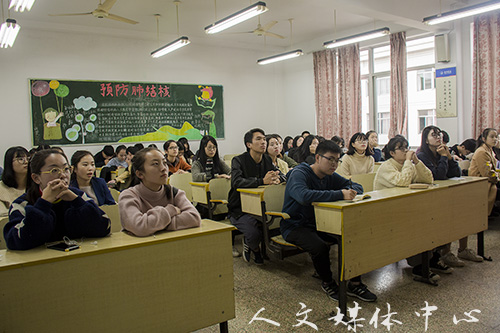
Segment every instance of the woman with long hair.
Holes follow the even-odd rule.
[[[306,136],[301,145],[292,157],[296,162],[300,163],[305,162],[312,165],[315,161],[315,154],[316,148],[319,142],[316,136],[312,135]]]
[[[175,188],[167,184],[168,176],[168,165],[165,156],[158,150],[154,148],[145,148],[136,153],[132,161],[132,171],[136,185],[125,190],[120,194],[118,206],[123,229],[137,236],[148,236],[162,230],[178,230],[200,226],[201,220],[199,213],[187,198],[184,191]]]
[[[4,228],[4,234],[6,242],[8,248],[14,250],[24,250],[34,248],[47,242],[60,241],[66,236],[72,239],[86,237],[104,237],[110,233],[110,220],[100,208],[83,191],[69,186],[71,168],[65,155],[56,149],[48,149],[37,152],[29,162],[27,184],[27,192],[15,200],[9,213],[9,221]]]
[[[91,198],[92,198],[97,205],[114,205],[116,203],[112,196],[104,179],[95,177],[94,175],[95,169],[95,165],[94,158],[91,152],[82,150],[79,150],[74,153],[71,159],[72,172],[71,177],[70,186],[81,189],[84,192]]]
[[[371,149],[368,146],[368,140],[366,134],[359,132],[353,135],[350,139],[347,152],[341,159],[342,162],[336,172],[346,178],[351,178],[352,175],[372,173],[374,169],[374,160]]]
[[[209,135],[206,135],[201,139],[199,149],[196,155],[196,159],[193,163],[191,171],[192,175],[192,180],[195,182],[207,182],[214,178],[225,178],[230,179],[231,168],[219,157],[218,146],[216,139]]]
[[[0,217],[7,216],[10,206],[14,200],[23,194],[26,190],[28,163],[28,152],[24,147],[16,146],[17,147],[12,147],[7,150],[4,157],[4,170],[2,174],[2,179],[0,182]]]

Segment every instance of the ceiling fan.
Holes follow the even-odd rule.
[[[274,25],[278,23],[278,21],[272,21],[263,26],[260,23],[260,15],[258,23],[257,28],[251,31],[241,32],[239,33],[252,33],[258,36],[273,37],[279,38],[281,39],[285,39],[285,37],[281,35],[273,33],[269,31]]]
[[[109,12],[117,0],[105,0],[103,4],[100,0],[98,5],[96,9],[91,12],[83,13],[56,14],[49,14],[49,16],[75,16],[92,15],[97,18],[105,18],[127,23],[131,24],[135,24],[139,23],[139,22],[119,16],[109,13]]]

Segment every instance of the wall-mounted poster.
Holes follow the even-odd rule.
[[[436,114],[437,118],[457,117],[456,90],[456,67],[451,68],[439,69],[436,70]]]
[[[47,144],[56,145],[94,144],[125,142],[163,141],[185,137],[189,140],[200,140],[203,135],[209,134],[216,138],[224,138],[223,87],[218,85],[129,82],[97,81],[75,81],[51,79],[30,79],[31,110],[33,141],[34,145]]]

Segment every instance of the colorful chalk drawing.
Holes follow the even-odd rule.
[[[60,140],[62,137],[60,121],[64,114],[62,111],[63,107],[63,100],[69,93],[69,88],[55,80],[48,82],[40,80],[33,82],[31,89],[33,95],[39,97],[40,101],[40,107],[42,118],[46,123],[44,121],[43,136],[44,140],[50,141],[53,140]],[[41,97],[45,96],[49,93],[51,89],[53,90],[57,105],[57,110],[51,107],[44,110]]]
[[[200,140],[203,136],[198,129],[194,128],[190,123],[184,122],[183,126],[179,129],[167,125],[158,129],[154,132],[148,133],[144,135],[138,136],[131,136],[122,138],[119,142],[130,142],[153,141],[158,141],[177,140],[182,137],[185,137],[189,140]]]
[[[208,127],[199,131],[204,135],[210,135],[216,138],[217,136],[216,132],[215,119],[215,114],[212,110],[215,105],[217,100],[216,98],[212,99],[213,95],[213,91],[212,87],[208,86],[203,86],[199,85],[198,88],[201,88],[201,96],[195,96],[195,100],[198,106],[202,107],[210,110],[207,110],[201,113],[201,119],[203,124]]]
[[[79,138],[81,130],[82,144],[86,143],[85,142],[85,136],[89,133],[93,133],[96,127],[94,123],[97,119],[97,115],[93,113],[87,116],[87,122],[85,125],[83,124],[86,118],[85,115],[89,110],[97,108],[97,103],[90,97],[81,96],[78,98],[73,99],[73,104],[76,110],[83,110],[83,114],[79,112],[75,117],[75,121],[79,123],[74,125],[66,130],[65,135],[67,139],[73,142]]]
[[[49,78],[30,78],[29,86],[31,93],[31,114],[33,137],[33,144],[69,145],[132,142],[163,141],[185,137],[189,140],[198,140],[208,134],[218,138],[224,138],[223,90],[221,85],[210,85],[136,82],[124,81],[99,81],[65,80]]]

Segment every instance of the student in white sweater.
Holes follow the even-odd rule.
[[[373,154],[372,150],[368,148],[368,139],[364,133],[358,132],[353,135],[350,139],[347,152],[341,159],[342,162],[338,168],[337,173],[346,178],[350,178],[354,175],[372,173],[374,170],[374,159],[371,155]]]
[[[402,135],[395,135],[383,149],[386,161],[380,166],[374,180],[374,190],[378,190],[386,188],[399,187],[406,187],[413,183],[424,183],[431,184],[433,180],[432,172],[419,160],[415,152],[408,150],[408,142]]]

